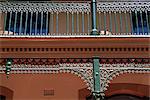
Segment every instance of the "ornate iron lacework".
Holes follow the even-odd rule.
[[[123,11],[121,12],[128,11],[126,12],[133,11],[150,11],[150,2],[144,2],[140,1],[142,2],[102,2],[98,3],[98,7],[97,5],[98,11],[101,11],[104,12],[102,11],[111,12],[109,11],[116,12],[114,11],[118,12]]]
[[[13,64],[24,64],[39,65],[53,65],[67,63],[75,63],[73,64],[80,63],[90,63],[94,62],[92,60],[92,58],[13,58],[12,60]],[[119,63],[126,64],[130,63],[139,64],[146,64],[150,63],[150,59],[148,58],[104,58],[100,59],[100,64],[121,64]],[[5,65],[7,59],[3,58],[5,59],[1,58],[0,61],[0,65]]]
[[[19,58],[21,59],[13,59],[13,63],[11,71],[11,73],[36,73],[44,73],[42,74],[49,73],[71,73],[76,75],[82,79],[86,84],[88,89],[91,90],[93,90],[93,68],[92,59],[43,59],[29,58],[23,59]],[[107,59],[102,59],[101,58],[99,67],[100,69],[100,75],[101,91],[100,89],[101,95],[104,95],[104,93],[107,89],[111,80],[115,77],[125,73],[150,73],[150,59],[143,58],[131,59],[125,59],[127,58],[121,59],[111,59],[105,58]],[[5,73],[5,65],[6,59],[1,59],[0,62],[0,73]],[[38,62],[42,62],[43,63],[38,63]]]
[[[64,64],[50,65],[40,65],[22,64],[16,64],[12,65],[11,73],[35,73],[33,74],[40,73],[44,73],[42,74],[49,73],[71,73],[76,75],[82,79],[86,84],[88,89],[91,90],[93,90],[93,72],[93,64],[91,63],[62,63]],[[119,74],[128,73],[150,73],[150,63],[148,64],[141,64],[129,63],[127,64],[100,64],[100,82],[101,88],[100,92],[103,93],[100,95],[104,95],[104,93],[107,89],[109,85],[110,81],[111,80],[115,77],[121,75]],[[1,65],[0,69],[0,73],[5,73],[5,65]]]
[[[14,12],[18,12],[22,11],[24,12],[28,11],[33,12],[43,12],[41,11],[48,12],[90,12],[90,6],[89,2],[85,3],[75,3],[77,2],[71,3],[56,3],[44,2],[46,3],[38,2],[0,2],[0,11],[5,12],[9,12],[13,11]],[[104,11],[108,12],[113,11],[111,12],[118,11],[116,12],[121,11],[150,11],[150,2],[98,2],[97,5],[97,10],[102,12]]]
[[[138,64],[131,63],[127,64],[100,64],[100,79],[101,85],[100,83],[101,87],[101,90],[100,90],[102,94],[100,95],[105,95],[102,93],[108,89],[110,81],[114,79],[112,78],[114,78],[122,74],[129,73],[140,73],[138,74],[143,73],[150,73],[150,63],[148,64]]]

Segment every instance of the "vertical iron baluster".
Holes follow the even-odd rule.
[[[150,33],[150,11],[148,11],[147,15],[148,13],[148,21],[149,27],[149,31]],[[149,33],[148,36],[149,35],[150,35]]]
[[[10,13],[9,17],[10,15],[9,20],[9,25],[8,29],[8,33],[9,35],[11,26],[12,16],[12,12],[10,12]]]
[[[48,15],[48,10],[46,13],[46,33],[48,36],[48,24],[49,20]]]
[[[56,14],[56,33],[58,33],[58,32],[59,26],[58,28],[59,22],[59,15],[58,17],[59,13],[58,11]]]
[[[120,16],[120,35],[122,32],[122,26],[123,28],[122,23],[122,15],[121,11],[119,12]]]
[[[54,27],[53,21],[54,17],[53,19],[54,15],[54,14],[55,13],[51,12],[50,17],[50,33],[53,33],[53,25]]]
[[[106,32],[106,12],[104,12],[104,32]]]
[[[131,34],[133,35],[134,30],[133,27],[133,22],[132,15],[132,11],[130,11],[130,16],[131,28]]]
[[[88,21],[87,20],[88,27],[88,34],[90,34],[90,16],[88,11],[87,14],[88,19],[87,17]]]
[[[52,15],[50,11],[49,16],[50,16],[49,20],[50,18],[49,23],[49,32],[50,36],[52,32],[51,25],[52,27],[51,23],[52,25],[51,20]]]
[[[74,13],[72,11],[72,33],[74,33]]]
[[[101,15],[100,17],[101,13],[99,10],[98,16],[99,20],[98,18],[99,22],[98,20],[99,26],[99,33],[101,30]]]
[[[7,16],[7,12],[5,12],[4,19],[4,24],[3,35],[5,33],[6,27]]]
[[[146,15],[146,22],[147,24],[148,36],[150,32],[149,28],[149,24],[148,15],[148,11],[145,11]]]
[[[36,17],[35,28],[35,36],[37,33],[37,26],[38,16],[38,12],[36,12]]]
[[[117,34],[117,25],[116,20],[117,22],[116,17],[116,12],[114,12],[114,22],[115,30],[115,34]]]
[[[25,24],[25,29],[24,34],[27,35],[27,29],[28,17],[28,11],[26,11],[26,15]]]
[[[69,33],[69,12],[65,13],[67,14],[66,17],[66,32]]]
[[[112,20],[111,11],[109,11],[110,21],[110,31],[112,34]]]
[[[148,25],[149,27],[148,26],[149,34],[147,35],[150,35],[150,11],[147,11],[148,17]]]
[[[17,17],[17,12],[15,12],[15,17],[14,15],[15,18],[13,31],[13,35],[14,33],[15,35],[16,29]]]
[[[30,34],[28,35],[32,35],[32,20],[33,12],[31,12],[30,21]]]
[[[138,36],[139,34],[139,27],[138,24],[139,26],[138,21],[137,11],[135,11],[136,19],[137,32]]]
[[[41,22],[40,31],[40,35],[44,34],[43,33],[43,12],[41,12]]]
[[[125,10],[125,22],[126,32],[128,35],[129,30],[128,32],[128,25],[127,14]]]
[[[22,32],[22,18],[23,12],[21,12],[20,17],[20,21],[19,34],[23,33]]]
[[[79,12],[77,12],[77,31],[79,34]]]
[[[84,12],[82,12],[82,31],[84,35]]]
[[[142,35],[144,35],[144,27],[143,22],[142,11],[140,11],[140,16],[142,27]]]

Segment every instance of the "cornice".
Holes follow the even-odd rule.
[[[150,50],[149,45],[149,38],[72,38],[66,39],[68,38],[51,39],[31,38],[16,38],[18,39],[12,38],[2,38],[1,40],[0,53],[1,54],[0,58],[69,58],[90,58],[93,56],[98,56],[101,58],[145,58],[149,58],[149,54]]]

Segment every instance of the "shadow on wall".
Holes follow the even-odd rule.
[[[140,97],[132,95],[126,94],[119,94],[117,95],[113,95],[109,97],[106,97],[106,100],[150,100],[150,98],[148,97]]]
[[[79,100],[89,100],[86,98],[90,97],[91,93],[91,91],[86,88],[82,88],[84,89],[81,89],[78,91],[79,95]]]
[[[150,97],[140,97],[132,95],[126,94],[116,94],[118,95],[114,95],[107,97],[106,96],[104,100],[150,100]],[[90,96],[85,99],[87,100],[95,100],[91,98],[93,97],[92,96]]]
[[[149,89],[150,88],[149,85],[136,84],[122,83],[113,83],[112,85],[111,83],[108,89],[105,93],[106,96],[104,100],[150,100]],[[88,96],[87,95],[86,100],[95,100],[93,99],[92,99],[92,95]]]
[[[13,100],[13,91],[10,89],[6,87],[0,86],[0,100]]]

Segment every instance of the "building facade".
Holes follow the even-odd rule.
[[[95,24],[97,30],[93,29],[92,13],[91,1],[72,1],[68,0],[52,1],[17,1],[0,1],[0,100],[93,100],[95,97],[108,100],[149,100],[150,94],[150,43],[149,39],[150,35],[150,1],[115,0],[97,0],[96,13],[95,17],[97,19]],[[92,34],[94,30],[97,34]]]

